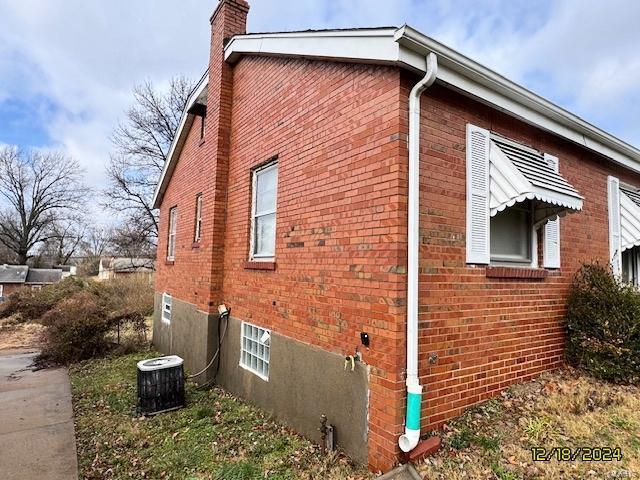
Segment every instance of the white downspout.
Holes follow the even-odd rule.
[[[418,315],[419,293],[418,285],[419,279],[419,213],[420,209],[419,196],[420,150],[420,99],[422,94],[436,79],[438,67],[436,55],[432,51],[426,58],[426,74],[412,89],[409,96],[409,133],[408,144],[409,148],[408,233],[407,326],[407,361],[406,374],[407,396],[407,407],[405,425],[405,434],[400,436],[398,442],[402,451],[408,452],[414,449],[418,443],[420,436],[420,413],[422,390],[418,377]]]

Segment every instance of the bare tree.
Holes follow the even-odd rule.
[[[99,258],[106,253],[111,244],[113,233],[111,229],[101,226],[94,226],[89,227],[84,244],[84,252],[85,256]]]
[[[52,227],[55,223],[79,208],[88,195],[88,189],[82,184],[81,177],[82,171],[77,161],[56,152],[23,152],[14,147],[6,147],[0,150],[0,197],[6,205],[0,213],[0,243],[16,254],[18,263],[23,264],[30,258],[35,247],[51,238]]]
[[[62,218],[58,219],[52,223],[47,233],[47,240],[42,243],[42,247],[39,255],[40,259],[40,263],[45,262],[51,265],[66,265],[74,255],[78,253],[84,241],[87,229],[87,224],[85,219],[79,215],[74,215],[67,218]]]
[[[119,227],[114,229],[113,235],[111,241],[115,253],[120,256],[130,258],[151,258],[155,257],[155,244],[151,240],[152,238],[148,231],[141,229],[138,224],[124,224]]]
[[[158,233],[157,213],[152,208],[153,195],[182,115],[194,85],[192,81],[184,77],[177,77],[171,80],[168,92],[164,93],[158,92],[151,83],[147,82],[134,88],[134,103],[127,112],[125,120],[115,131],[112,139],[116,150],[111,157],[107,170],[109,185],[104,193],[105,197],[104,206],[123,217],[124,226],[120,228],[136,244],[142,236],[147,239],[143,243],[155,245]]]
[[[17,258],[15,253],[7,248],[4,244],[0,243],[0,265],[5,264],[12,264],[17,262]]]

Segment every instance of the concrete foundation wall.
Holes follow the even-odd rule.
[[[153,331],[153,344],[160,351],[166,354],[177,354],[183,358],[188,372],[194,373],[204,369],[213,354],[217,345],[216,340],[217,316],[211,316],[197,309],[195,305],[172,298],[172,317],[171,324],[161,321],[162,303],[162,294],[156,292],[155,301]],[[209,379],[203,375],[196,380],[202,383]]]
[[[369,367],[358,362],[353,372],[350,366],[344,370],[344,357],[280,335],[276,331],[271,331],[271,348],[268,382],[239,365],[241,342],[241,321],[231,317],[223,342],[220,368],[216,382],[227,390],[269,412],[304,436],[316,442],[320,441],[320,416],[327,415],[328,423],[335,426],[335,438],[338,446],[357,462],[367,464],[367,418],[369,386]],[[187,371],[194,372],[203,368],[217,350],[217,317],[210,318],[192,305],[173,299],[172,304],[172,321],[170,325],[162,322],[159,316],[161,309],[161,295],[156,295],[156,317],[154,321],[154,344],[161,352],[176,354],[184,357]],[[211,380],[215,371],[215,363],[198,381]]]

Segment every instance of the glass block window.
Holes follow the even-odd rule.
[[[270,349],[270,331],[244,322],[243,321],[242,325],[240,366],[254,373],[264,380],[268,382],[269,371]]]
[[[162,321],[165,323],[170,323],[171,321],[172,298],[168,293],[163,293],[162,300]]]

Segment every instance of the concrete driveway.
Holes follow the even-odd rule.
[[[73,418],[69,378],[67,370],[62,368],[41,370],[34,373],[28,368],[32,363],[36,353],[20,351],[0,351],[0,478],[8,480],[31,480],[36,479],[59,480],[77,480],[77,465]]]

